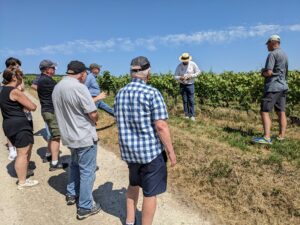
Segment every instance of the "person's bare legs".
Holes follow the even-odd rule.
[[[278,111],[277,113],[278,117],[279,127],[279,136],[280,138],[284,138],[285,136],[286,131],[287,123],[286,113],[284,112],[282,112]]]
[[[149,197],[145,197],[145,195],[143,199],[142,214],[142,225],[152,225],[153,220],[156,209],[156,196]]]
[[[15,168],[17,175],[19,183],[20,184],[21,184],[25,183],[26,179],[28,164],[31,153],[30,153],[32,148],[32,144],[29,145],[23,148],[18,148],[17,151],[17,156],[15,162]]]
[[[264,130],[264,137],[268,139],[270,138],[271,134],[270,135],[271,129],[271,120],[268,112],[261,112],[261,116]]]
[[[60,142],[60,138],[57,138],[50,140],[50,144],[49,145],[52,157],[52,161],[58,161],[59,155]]]
[[[127,212],[126,223],[133,223],[135,220],[135,215],[138,201],[139,195],[139,186],[131,186],[129,185],[126,195],[126,202]]]
[[[16,158],[17,154],[16,149],[12,144],[8,138],[7,139],[7,144],[9,152],[9,154],[8,159],[12,161],[13,160]]]

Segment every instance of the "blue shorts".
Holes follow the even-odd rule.
[[[166,168],[167,157],[165,151],[164,151],[149,163],[145,164],[133,163],[128,163],[129,173],[129,182],[130,186],[140,186],[143,191],[143,195],[146,197],[150,197],[155,196],[162,193],[166,191],[167,183],[167,166]]]

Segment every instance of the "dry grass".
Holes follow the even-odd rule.
[[[170,112],[171,116],[169,121],[172,137],[178,160],[177,166],[173,169],[169,168],[169,190],[175,194],[186,204],[192,207],[196,207],[201,213],[211,215],[217,224],[242,224],[249,225],[257,224],[261,225],[266,224],[300,224],[300,198],[299,194],[300,180],[300,171],[295,160],[288,160],[283,156],[274,154],[270,148],[250,144],[251,135],[257,135],[262,129],[259,118],[256,114],[227,109],[202,109],[201,115],[198,115],[197,122],[193,123],[179,117],[182,108],[178,107]],[[117,127],[113,124],[115,120],[102,111],[100,112],[99,135],[104,146],[119,155],[117,136]],[[288,131],[289,139],[299,140],[299,127],[289,126]],[[232,146],[230,141],[235,140],[236,136],[241,136],[242,140],[238,142],[237,146]],[[274,132],[278,124],[274,123]]]
[[[230,109],[222,109],[202,108],[197,118],[197,122],[193,123],[182,118],[182,108],[178,106],[169,111],[171,116],[169,121],[173,142],[178,160],[177,166],[169,171],[169,190],[175,194],[184,203],[199,210],[202,214],[211,215],[216,224],[237,225],[270,225],[300,225],[300,156],[296,154],[300,149],[299,126],[289,125],[287,135],[289,140],[284,144],[275,144],[271,147],[252,145],[250,141],[253,135],[258,135],[262,129],[259,117],[256,113],[248,113]],[[119,155],[118,138],[117,128],[114,119],[100,110],[100,119],[97,126],[101,145]],[[274,122],[274,133],[276,133],[278,125]],[[112,97],[107,101],[112,104]]]

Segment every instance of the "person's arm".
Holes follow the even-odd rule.
[[[171,139],[171,137],[168,125],[166,121],[164,120],[157,120],[154,122],[156,130],[166,150],[171,163],[171,165],[172,167],[176,165],[177,161],[176,160],[176,156],[173,147]]]
[[[20,85],[19,84],[17,88],[21,91],[23,92],[25,90],[24,81],[23,79],[22,82]]]
[[[85,85],[81,85],[79,89],[77,91],[79,100],[82,108],[85,114],[86,113],[89,117],[95,124],[98,120],[98,114],[97,109],[95,105],[94,101],[90,94],[90,93]]]
[[[265,68],[262,69],[261,74],[264,77],[270,77],[278,74],[274,74],[273,71],[275,64],[275,57],[273,53],[269,53],[269,54],[266,61]]]
[[[32,82],[31,88],[35,90],[36,92],[38,87],[38,85],[37,87],[39,79],[41,76],[42,75],[37,75],[36,77]]]
[[[188,79],[196,78],[197,76],[201,74],[201,72],[199,68],[196,63],[193,63],[192,67],[193,65],[193,72],[194,73],[190,74],[187,75]]]
[[[98,96],[94,97],[93,98],[93,99],[95,103],[98,102],[98,101],[106,98],[106,93],[105,92],[101,92]]]
[[[95,123],[97,122],[99,118],[98,113],[97,111],[92,111],[94,112],[88,113],[90,119]]]
[[[262,74],[263,77],[271,77],[273,75],[273,71],[271,70],[267,70],[263,69]]]
[[[161,94],[158,90],[156,90],[151,100],[150,108],[151,112],[151,120],[153,121],[156,131],[159,135],[160,139],[165,147],[171,162],[171,166],[174,166],[176,163],[176,155],[175,155],[173,147],[169,130],[168,125],[166,121],[168,119],[168,115],[165,103]]]
[[[26,110],[31,111],[35,111],[37,107],[27,96],[18,89],[14,89],[10,94],[10,98],[12,101],[16,101],[23,105]]]
[[[175,76],[174,74],[175,79],[179,81],[182,77],[180,73],[180,65],[178,65],[175,71]]]
[[[37,85],[36,84],[32,84],[31,87],[33,89],[36,91],[37,91]]]

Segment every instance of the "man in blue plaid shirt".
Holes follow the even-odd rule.
[[[139,186],[143,191],[142,225],[148,225],[152,224],[153,219],[156,207],[156,195],[160,194],[166,191],[167,181],[167,167],[166,169],[167,153],[171,162],[171,166],[175,166],[176,162],[176,156],[172,144],[169,130],[167,122],[168,116],[165,104],[163,98],[158,90],[146,84],[150,77],[150,63],[146,57],[140,56],[131,60],[131,71],[132,81],[119,91],[115,99],[114,110],[117,122],[119,133],[119,142],[122,159],[127,162],[129,170],[129,185],[127,193],[127,214],[126,225],[135,225],[135,214],[139,193]]]

